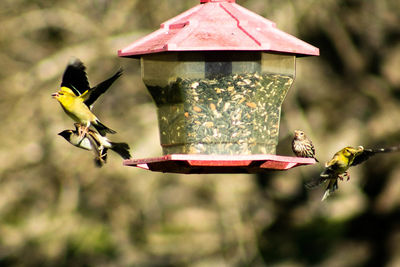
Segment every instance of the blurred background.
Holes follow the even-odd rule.
[[[79,57],[86,65],[90,83],[94,85],[112,74],[121,66],[126,70],[94,109],[105,124],[118,131],[111,139],[130,143],[135,158],[143,158],[161,155],[155,109],[151,99],[141,80],[139,60],[117,58],[117,50],[158,28],[161,23],[198,4],[199,0],[85,0],[79,1],[1,0],[0,5],[0,139],[0,266],[341,266],[400,266],[400,153],[376,156],[364,164],[350,169],[351,181],[339,183],[340,190],[325,202],[319,202],[325,188],[305,191],[303,182],[319,174],[323,166],[316,165],[296,168],[285,172],[270,172],[264,175],[185,175],[154,173],[122,165],[122,159],[110,151],[107,165],[100,169],[94,166],[92,153],[71,146],[56,133],[74,126],[50,95],[58,89],[65,66],[72,56]],[[400,0],[301,0],[235,0],[238,4],[275,22],[278,28],[320,48],[320,57],[298,58],[297,63],[297,78],[283,105],[278,154],[291,156],[290,143],[294,129],[303,129],[313,141],[317,149],[317,157],[322,163],[330,159],[335,152],[347,145],[373,147],[400,144]]]

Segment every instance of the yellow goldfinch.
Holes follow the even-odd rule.
[[[346,176],[348,181],[350,177],[347,171],[350,166],[354,166],[359,164],[365,161],[375,154],[380,153],[384,153],[398,151],[400,148],[400,146],[395,146],[387,148],[371,149],[364,149],[363,145],[356,148],[348,146],[342,149],[336,153],[330,161],[326,162],[325,166],[325,170],[320,174],[320,176],[306,183],[306,188],[313,188],[323,183],[329,179],[329,182],[322,199],[322,201],[332,194],[334,191],[338,189],[338,179],[343,180]]]
[[[103,124],[100,121],[91,111],[92,106],[99,96],[105,92],[112,84],[116,79],[122,75],[122,69],[118,70],[113,76],[97,85],[91,88],[90,89],[85,70],[85,67],[79,59],[74,59],[68,64],[63,76],[60,91],[51,95],[58,101],[65,112],[75,121],[88,128],[91,124],[103,137],[107,133],[115,134],[116,132]],[[80,135],[82,138],[82,133]]]
[[[318,161],[315,157],[315,149],[313,144],[311,140],[307,137],[303,131],[299,130],[295,130],[294,133],[294,137],[292,141],[292,150],[297,157],[299,157],[314,158],[317,163]]]
[[[107,150],[110,149],[120,155],[123,159],[127,159],[131,158],[129,150],[130,149],[128,144],[124,143],[111,142],[107,137],[101,135],[94,131],[90,129],[86,132],[88,133],[81,137],[79,127],[84,127],[75,122],[75,130],[65,130],[57,134],[63,137],[69,142],[73,145],[80,148],[93,151],[95,155],[95,161],[96,165],[100,167],[106,162],[107,156]]]

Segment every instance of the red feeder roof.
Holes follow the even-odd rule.
[[[260,16],[237,4],[232,0],[200,0],[200,4],[165,22],[161,24],[160,29],[134,42],[128,46],[118,51],[118,55],[122,57],[140,57],[141,55],[169,51],[267,51],[294,54],[298,56],[315,55],[319,55],[319,49],[299,39],[276,28],[275,23]]]

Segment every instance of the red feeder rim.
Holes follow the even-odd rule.
[[[290,54],[301,56],[319,55],[319,49],[295,37],[276,28],[275,23],[258,15],[239,5],[233,0],[200,0],[200,4],[161,24],[160,29],[134,42],[128,46],[118,51],[118,55],[122,57],[134,57],[138,58],[142,55],[170,51],[265,51]]]
[[[306,158],[283,156],[266,154],[250,155],[211,155],[189,154],[171,154],[159,157],[143,159],[129,159],[124,161],[124,166],[131,166],[153,171],[162,172],[191,174],[214,173],[262,173],[271,170],[286,170],[303,165],[310,165],[317,162],[312,158]]]

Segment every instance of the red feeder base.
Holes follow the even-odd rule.
[[[124,166],[131,166],[153,171],[161,172],[193,174],[218,173],[260,173],[272,170],[287,170],[297,166],[313,164],[317,162],[312,158],[307,158],[284,156],[266,154],[252,155],[211,155],[189,154],[170,154],[161,157],[141,159],[129,159],[124,161]]]

